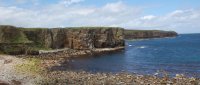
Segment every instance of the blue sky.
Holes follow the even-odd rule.
[[[71,26],[69,27],[88,26],[113,26],[122,27],[128,29],[142,29],[172,30],[176,31],[179,33],[200,33],[200,24],[199,26],[200,18],[200,0],[142,0],[0,0],[0,25],[5,25],[3,24],[19,26],[28,27],[66,27]]]

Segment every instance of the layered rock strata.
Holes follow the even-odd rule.
[[[58,28],[54,28],[50,29],[46,28],[23,28],[11,26],[0,26],[0,51],[6,53],[14,53],[12,54],[21,53],[28,53],[29,49],[30,51],[45,49],[43,50],[55,49],[68,48],[78,50],[83,50],[99,48],[113,48],[117,47],[124,46],[124,32],[123,28],[105,27],[86,27]],[[15,52],[15,51],[19,51],[20,52]],[[15,50],[14,52],[12,51]]]

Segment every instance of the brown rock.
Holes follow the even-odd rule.
[[[0,85],[8,85],[10,84],[3,81],[0,80]]]
[[[178,34],[176,32],[172,31],[167,31],[153,30],[125,30],[125,39],[139,39],[152,38],[156,38],[171,37],[176,37]]]
[[[88,27],[68,28],[56,28],[52,29],[42,28],[22,28],[11,26],[0,26],[0,51],[3,52],[10,54],[26,54],[24,53],[31,54],[38,54],[37,50],[44,49],[54,49],[69,48],[78,50],[82,50],[98,48],[112,48],[117,47],[124,46],[124,32],[123,28],[111,27]],[[7,52],[7,51],[11,51],[12,52]]]

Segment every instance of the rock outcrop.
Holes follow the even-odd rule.
[[[3,25],[5,26],[0,26],[0,43],[23,43],[24,41],[24,43],[28,42],[28,41],[25,36],[20,30],[13,26],[7,26]]]
[[[27,36],[28,40],[33,41],[34,41],[35,44],[40,45],[44,48],[60,49],[61,48],[68,48],[80,50],[90,49],[97,48],[111,48],[120,46],[124,46],[123,29],[121,28],[114,28],[108,27],[110,28],[98,27],[89,27],[87,28],[62,28],[44,29],[33,29],[31,30],[27,28],[28,29],[22,29],[24,34]]]
[[[66,44],[64,45],[67,47],[69,47],[73,49],[85,49],[102,48],[112,48],[118,46],[124,46],[123,29],[119,28],[94,28],[84,29],[80,28],[74,29],[72,28],[67,30],[66,36],[68,36],[66,40],[65,41]]]
[[[13,50],[11,49],[16,49],[17,51],[21,51],[18,53],[27,53],[28,50],[35,51],[35,50],[54,49],[68,48],[72,49],[81,50],[91,49],[98,48],[112,48],[117,47],[124,46],[124,30],[123,28],[105,27],[86,27],[58,28],[54,28],[50,29],[46,28],[23,28],[11,26],[0,26],[0,51],[5,53],[11,53],[15,54],[19,52],[12,52]],[[8,49],[9,47],[9,52],[8,51],[7,47]]]
[[[99,48],[112,48],[124,46],[125,42],[124,40],[127,39],[134,39],[153,38],[174,37],[178,35],[176,32],[172,31],[168,31],[150,30],[124,30],[123,28],[111,27],[80,27],[60,28],[51,28],[53,29],[45,28],[25,28],[10,26],[2,25],[4,26],[0,26],[0,53],[13,54],[39,54],[38,50],[45,50],[60,49],[67,48],[77,50],[89,50]]]
[[[125,39],[140,39],[153,38],[157,38],[172,37],[176,37],[178,34],[176,32],[172,31],[167,31],[153,30],[125,30],[124,36],[125,34]]]

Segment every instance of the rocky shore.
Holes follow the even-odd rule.
[[[181,75],[177,74],[174,78],[170,78],[167,76],[159,77],[154,75],[154,76],[147,75],[143,75],[124,73],[119,73],[115,74],[109,73],[94,73],[96,74],[88,73],[83,71],[81,72],[77,72],[70,71],[66,72],[52,72],[48,74],[47,79],[41,82],[41,84],[60,85],[198,85],[200,84],[200,80],[192,77],[190,78],[184,77],[184,75]]]
[[[58,59],[63,58],[78,57],[85,56],[100,55],[106,53],[108,53],[118,51],[123,50],[126,48],[124,47],[117,47],[113,48],[98,48],[94,49],[82,50],[78,50],[66,48],[64,49],[50,50],[46,51],[48,50],[40,50],[38,55],[16,55],[17,57],[24,58],[36,58],[45,59],[49,59],[60,60]]]
[[[181,74],[177,74],[176,76],[172,78],[168,76],[165,72],[156,73],[155,75],[142,75],[123,72],[119,73],[91,73],[83,71],[78,71],[80,72],[74,71],[51,71],[47,69],[60,64],[62,62],[56,62],[57,60],[42,59],[36,58],[19,58],[15,56],[1,55],[0,56],[1,60],[0,81],[0,85],[199,85],[200,83],[200,79],[192,77],[185,77],[185,76]],[[162,75],[163,76],[158,76],[158,75]]]
[[[0,85],[35,85],[34,82],[37,82],[35,81],[40,80],[40,76],[38,75],[31,74],[26,72],[17,71],[16,67],[17,65],[21,65],[25,63],[26,63],[26,59],[18,58],[16,56],[4,55],[0,55]]]

